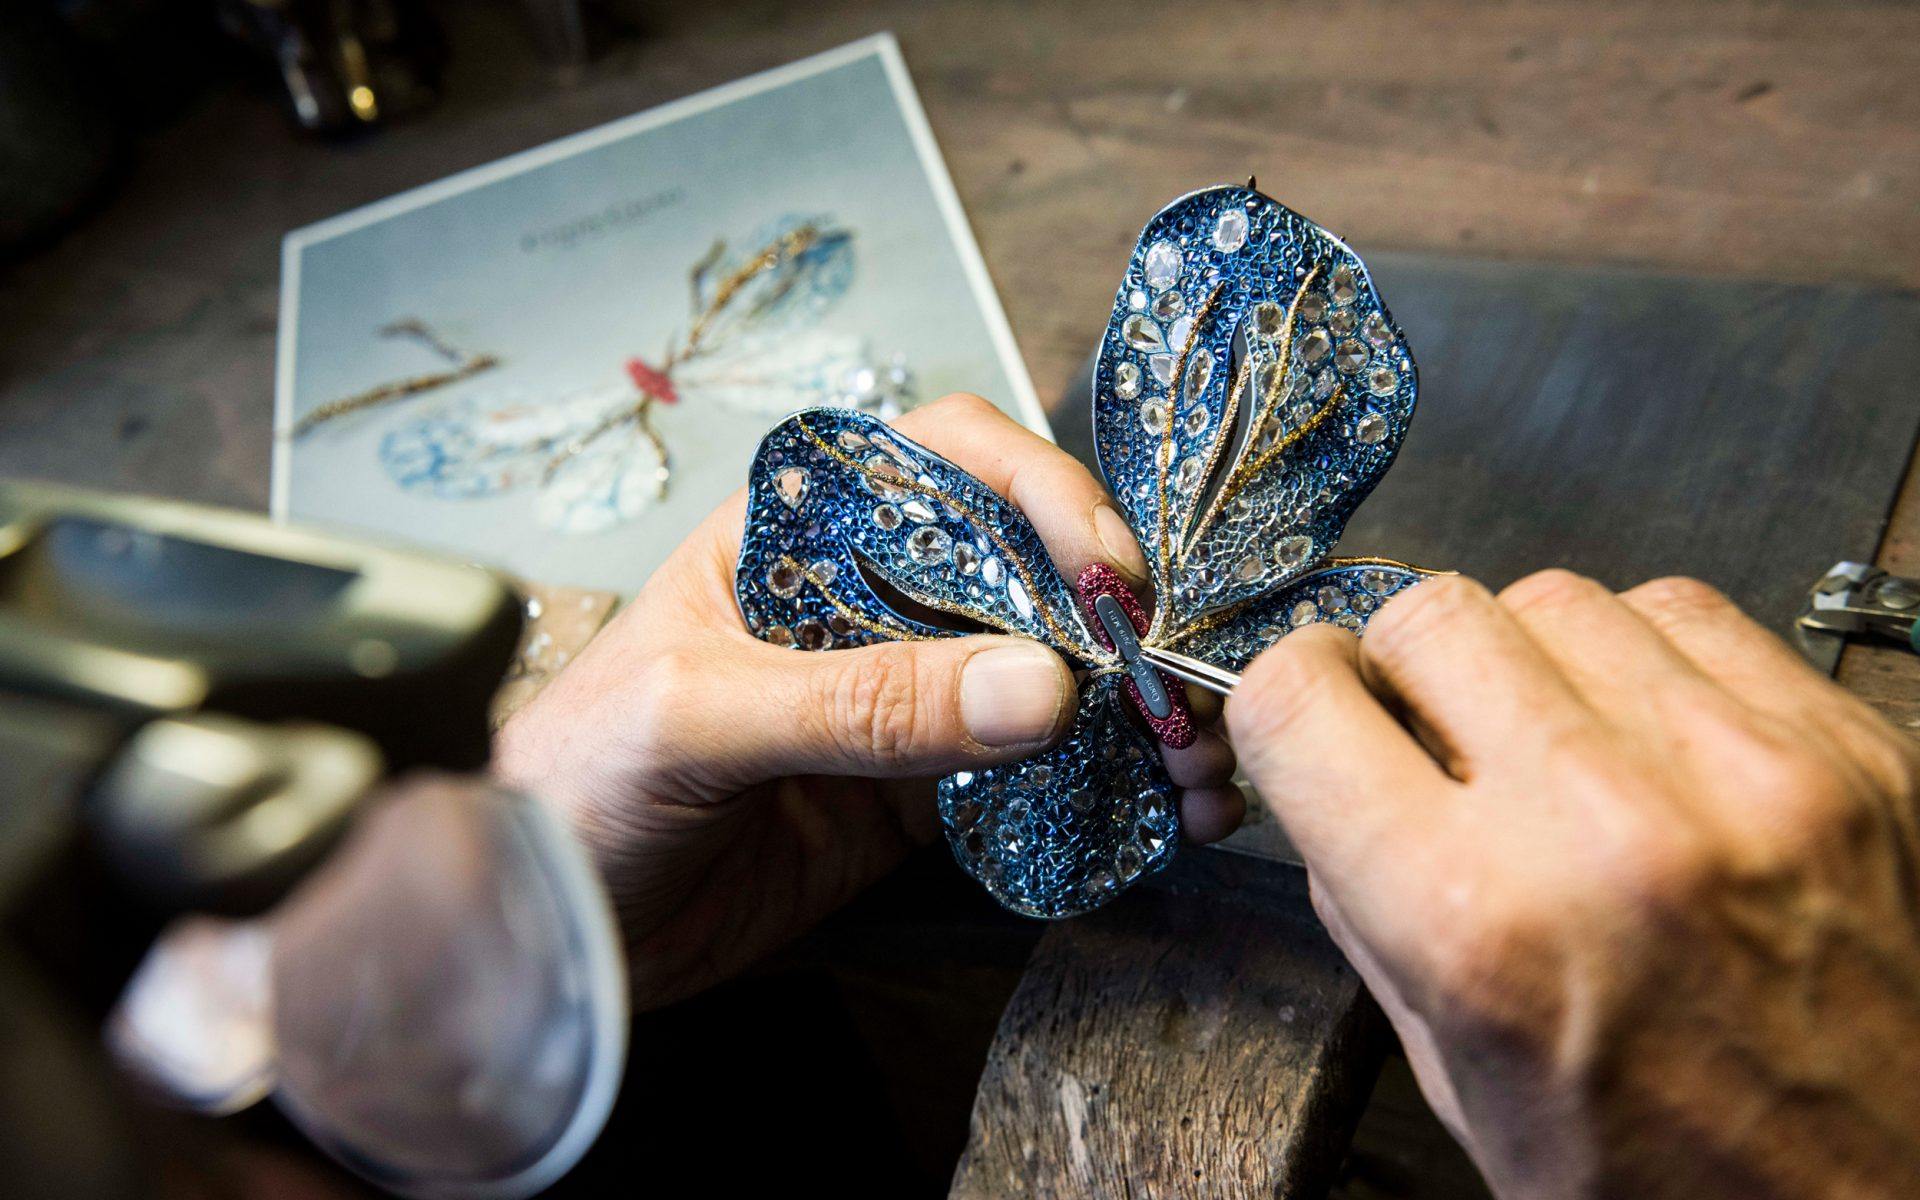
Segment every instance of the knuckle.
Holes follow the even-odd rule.
[[[674,647],[648,655],[633,674],[629,686],[630,701],[622,706],[628,717],[629,738],[644,748],[673,746],[679,741],[689,709],[690,698],[702,695],[709,686],[698,654],[689,649]]]
[[[1368,624],[1361,642],[1361,654],[1382,666],[1395,666],[1434,640],[1444,637],[1462,623],[1484,612],[1492,600],[1485,587],[1472,579],[1455,575],[1429,579],[1390,598]]]
[[[1880,830],[1884,801],[1871,777],[1875,768],[1857,758],[1837,758],[1818,742],[1785,725],[1776,728],[1764,726],[1741,731],[1729,748],[1740,766],[1738,778],[1748,801],[1740,833],[1740,874],[1750,879],[1777,879],[1801,874],[1814,864],[1853,853]]]
[[[1920,783],[1920,750],[1911,739],[1893,730],[1875,728],[1860,737],[1855,747],[1855,752],[1868,778],[1885,798],[1905,802],[1913,798]]]
[[[1732,602],[1717,589],[1697,579],[1683,576],[1668,576],[1642,583],[1622,594],[1624,600],[1656,620],[1721,616],[1734,609]]]
[[[967,418],[979,418],[990,414],[998,415],[999,411],[991,402],[976,394],[965,392],[956,392],[948,394],[918,410],[923,415],[918,423],[935,424],[944,419]]]
[[[1499,601],[1511,611],[1520,612],[1562,609],[1591,602],[1612,596],[1610,592],[1595,580],[1562,568],[1552,568],[1525,576],[1509,585],[1499,593]]]
[[[856,655],[835,656],[851,660],[819,675],[821,691],[815,708],[826,717],[826,736],[844,757],[885,769],[898,766],[916,757],[930,743],[934,724],[919,679],[918,665],[908,645],[880,644]]]

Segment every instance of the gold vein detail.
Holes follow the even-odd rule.
[[[796,571],[828,601],[842,617],[863,630],[891,640],[906,641],[935,641],[933,635],[927,635],[895,623],[875,620],[862,611],[845,603],[813,569],[784,554],[779,560],[780,564]]]
[[[1237,618],[1249,607],[1273,599],[1280,587],[1234,603],[1180,627],[1161,644],[1165,649],[1174,649]],[[1291,587],[1313,573],[1338,568],[1369,567],[1386,567],[1408,571],[1426,578],[1459,573],[1451,570],[1430,569],[1386,558],[1370,557],[1330,558],[1295,577],[1282,587]]]
[[[1340,397],[1337,391],[1308,424],[1311,428],[1303,427],[1250,462],[1249,455],[1262,427],[1271,419],[1292,368],[1297,307],[1321,274],[1322,264],[1316,264],[1308,273],[1290,301],[1277,341],[1281,348],[1271,380],[1253,409],[1248,425],[1248,436],[1241,446],[1227,478],[1200,519],[1194,523],[1180,548],[1180,564],[1184,566],[1189,549],[1203,539],[1225,504],[1246,486],[1252,476],[1277,454],[1292,446],[1323,419],[1323,413]],[[1230,427],[1224,420],[1216,433],[1215,455],[1230,433]],[[1244,385],[1240,379],[1235,379],[1235,397]]]
[[[1114,661],[1113,655],[1070,630],[1060,622],[1022,557],[1016,553],[998,532],[960,501],[935,488],[924,485],[915,479],[884,476],[843,452],[818,435],[805,420],[796,420],[797,427],[812,443],[836,461],[866,478],[883,480],[887,486],[929,497],[952,508],[987,536],[1017,573],[1043,622],[1061,648],[1069,650],[1089,663],[1105,663]],[[986,614],[948,608],[971,619],[987,620]]]
[[[1155,582],[1156,595],[1166,597],[1172,594],[1171,561],[1172,547],[1169,535],[1170,503],[1169,473],[1172,466],[1174,440],[1181,395],[1192,354],[1224,291],[1225,283],[1216,284],[1195,314],[1192,325],[1177,358],[1167,393],[1168,419],[1154,457],[1158,489],[1158,499],[1156,527]],[[1148,636],[1152,638],[1159,633],[1170,605],[1162,603],[1156,605]]]

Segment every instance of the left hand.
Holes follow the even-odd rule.
[[[809,927],[936,835],[932,780],[946,773],[1029,757],[1065,734],[1077,696],[1069,665],[1050,650],[1026,639],[983,635],[807,654],[762,643],[745,629],[732,591],[746,504],[740,492],[707,519],[576,661],[507,724],[496,744],[496,771],[556,805],[597,858],[629,943],[636,1007],[662,1004],[727,977]],[[975,396],[953,396],[902,417],[899,430],[968,470],[1024,511],[1068,580],[1095,561],[1108,562],[1145,592],[1146,561],[1111,500],[1083,465]],[[1192,747],[1165,753],[1189,840],[1217,840],[1237,826],[1245,806],[1231,780],[1233,755],[1219,734],[1204,731]],[[1219,716],[1216,703],[1195,709],[1202,724]]]

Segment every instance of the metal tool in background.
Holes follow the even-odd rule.
[[[1895,575],[1865,563],[1840,561],[1811,587],[1794,625],[1795,642],[1804,654],[1817,663],[1830,663],[1836,657],[1839,641],[1850,637],[1904,644],[1920,653],[1920,581]]]

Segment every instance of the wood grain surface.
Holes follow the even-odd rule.
[[[997,1198],[1318,1196],[1330,1186],[1387,1038],[1383,1019],[1305,904],[1304,876],[1294,868],[1217,854],[1184,859],[1160,889],[1133,895],[1045,935],[1002,1019],[976,1098],[971,1138],[949,1194],[962,1200]]]

